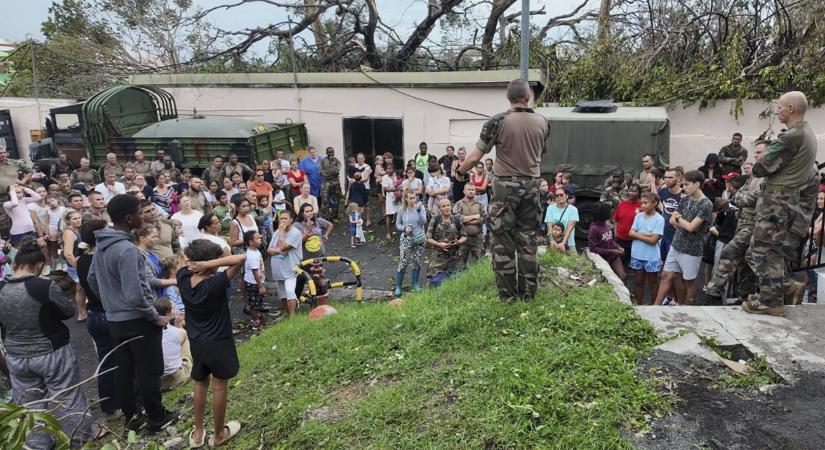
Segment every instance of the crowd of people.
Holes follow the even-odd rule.
[[[817,145],[804,118],[806,103],[801,93],[789,93],[779,103],[779,118],[791,130],[780,135],[776,141],[760,140],[754,143],[751,162],[740,133],[733,134],[731,143],[708,155],[703,166],[687,171],[681,167],[655,168],[653,155],[645,155],[637,176],[630,176],[618,171],[607,181],[599,202],[593,205],[587,245],[590,251],[603,257],[623,281],[633,271],[633,298],[637,304],[672,305],[690,305],[696,301],[708,305],[735,304],[750,312],[784,316],[783,305],[817,301],[817,273],[804,267],[817,267],[821,258],[825,183],[821,183],[814,160]],[[557,200],[547,216],[552,238],[551,248],[563,251],[573,249],[573,242],[566,233],[575,233],[576,210],[567,204],[574,189],[569,189],[564,176],[560,176],[562,187],[549,194]],[[782,194],[781,208],[765,205],[766,194]],[[768,294],[775,303],[768,305],[764,298]],[[792,178],[780,171],[793,169]],[[776,252],[775,258],[769,258],[769,248]],[[786,178],[777,183],[779,174]]]
[[[325,256],[325,245],[336,223],[348,222],[353,247],[367,243],[364,230],[373,227],[372,217],[383,223],[388,241],[400,234],[400,260],[395,291],[399,296],[405,272],[411,271],[413,290],[421,290],[421,267],[425,247],[433,249],[426,275],[433,286],[484,254],[487,192],[493,177],[491,159],[463,179],[453,174],[466,153],[449,148],[440,160],[428,154],[424,143],[418,156],[397,171],[391,154],[379,155],[371,168],[360,153],[342,166],[329,147],[324,158],[312,147],[304,158],[286,160],[283,154],[250,168],[234,155],[216,157],[200,177],[178,167],[160,150],[155,161],[147,162],[139,150],[124,164],[112,153],[97,171],[85,157],[76,168],[63,152],[46,171],[39,164],[31,169],[10,159],[0,147],[0,168],[14,166],[14,177],[7,182],[1,224],[7,223],[8,240],[4,240],[3,296],[0,323],[6,333],[4,367],[8,366],[15,402],[35,401],[79,382],[79,370],[63,319],[84,322],[105,370],[118,367],[98,378],[99,407],[106,419],[124,418],[127,429],[157,431],[178,416],[162,407],[160,391],[176,387],[191,377],[195,380],[195,422],[200,425],[210,378],[214,397],[216,441],[220,442],[237,433],[237,422],[224,422],[226,381],[237,373],[232,322],[226,305],[235,288],[241,294],[253,331],[263,327],[267,281],[274,283],[284,314],[294,316],[306,282],[295,270],[304,259]],[[84,391],[76,390],[62,405],[69,418],[60,422],[79,442],[102,433],[92,426]],[[32,448],[49,448],[50,436],[34,432],[28,442]],[[18,293],[24,285],[26,302],[11,301],[8,292]],[[192,443],[204,441],[204,428],[195,426]],[[43,392],[33,394],[29,388],[34,383],[46,384]],[[345,167],[344,186],[338,180]],[[52,377],[59,365],[61,377]],[[115,354],[104,359],[117,346]]]
[[[371,167],[361,152],[342,165],[329,147],[324,158],[311,146],[303,159],[278,155],[251,168],[233,155],[215,158],[199,177],[178,168],[162,150],[151,163],[137,150],[132,161],[122,164],[113,153],[97,171],[83,158],[77,168],[62,152],[47,171],[10,161],[0,145],[0,188],[5,191],[0,233],[8,233],[0,292],[0,322],[5,350],[1,368],[11,376],[14,403],[37,402],[80,382],[78,363],[63,319],[84,321],[105,372],[98,379],[99,408],[108,419],[123,418],[127,430],[157,432],[178,419],[178,413],[164,408],[161,392],[194,379],[194,427],[188,439],[191,447],[223,445],[240,431],[240,422],[225,419],[228,381],[239,371],[229,300],[237,287],[253,330],[263,327],[267,281],[275,285],[282,312],[294,316],[306,282],[297,269],[303,260],[326,256],[325,244],[337,223],[347,222],[352,247],[370,243],[364,230],[383,225],[386,243],[399,236],[399,260],[393,293],[399,297],[408,270],[413,291],[420,291],[425,250],[430,249],[425,278],[434,287],[491,251],[501,301],[532,300],[537,286],[536,235],[551,251],[576,254],[579,217],[573,173],[559,171],[550,181],[538,178],[538,160],[548,133],[545,121],[526,107],[530,94],[526,84],[516,79],[507,92],[514,110],[487,123],[472,155],[448,145],[442,158],[430,154],[424,141],[413,159],[397,165],[393,154],[376,155]],[[708,156],[699,170],[655,167],[655,155],[645,155],[637,174],[613,173],[606,182],[599,202],[593,205],[586,247],[607,260],[620,279],[633,270],[636,303],[691,305],[700,294],[699,277],[705,275],[704,299],[720,303],[733,292],[748,313],[783,315],[774,297],[797,304],[804,285],[789,276],[795,254],[811,259],[821,253],[825,191],[814,184],[815,138],[804,120],[805,100],[794,94],[779,100],[779,119],[792,129],[772,141],[756,141],[751,162],[737,132],[729,145]],[[55,406],[63,428],[78,443],[98,436],[102,431],[93,429],[84,390],[72,388]],[[481,158],[494,142],[527,137],[533,153],[521,163],[530,169],[506,173],[507,162]],[[51,436],[40,432],[29,434],[29,448],[51,448]],[[211,388],[214,432],[208,439],[203,418]],[[64,277],[74,282],[74,299],[66,298]],[[534,130],[531,136],[517,134],[519,123]],[[810,277],[810,303],[815,301],[815,277]],[[516,256],[508,242],[521,246]]]

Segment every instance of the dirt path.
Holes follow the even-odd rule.
[[[759,388],[726,388],[718,385],[726,369],[699,358],[676,355],[668,352],[654,351],[639,373],[651,374],[678,398],[671,414],[653,423],[651,432],[641,437],[632,437],[633,442],[640,448],[653,450],[724,449],[728,450],[749,449],[821,449],[825,440],[825,429],[821,413],[825,398],[825,378],[820,374],[807,374],[799,378],[795,385],[782,384]]]

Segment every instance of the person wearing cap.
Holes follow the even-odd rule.
[[[745,263],[745,255],[751,243],[754,227],[756,201],[763,191],[764,181],[761,177],[738,177],[747,180],[743,185],[734,195],[727,199],[719,199],[719,206],[727,210],[731,204],[737,209],[737,223],[733,236],[723,247],[711,278],[705,286],[705,303],[721,305],[728,290],[728,285],[736,274],[737,283],[736,292],[741,299],[736,303],[740,303],[757,290],[757,279],[749,265]],[[761,141],[754,147],[754,155],[755,161],[760,162],[769,145],[769,141]],[[736,178],[730,178],[731,182]]]
[[[340,181],[341,167],[341,161],[334,156],[334,147],[326,147],[326,158],[322,159],[320,163],[320,172],[323,179],[320,196],[320,203],[321,213],[324,218],[331,221],[337,218],[339,205],[342,192]]]
[[[617,169],[612,172],[612,177],[608,180],[608,184],[604,189],[600,197],[600,202],[607,204],[610,208],[612,210],[622,201],[627,199],[627,186],[625,182],[624,172],[620,169]]]
[[[728,199],[732,197],[735,192],[737,188],[735,187],[734,180],[740,177],[740,173],[735,171],[724,174],[722,178],[725,184],[725,190],[721,193],[720,199]]]

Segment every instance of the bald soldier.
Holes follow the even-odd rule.
[[[754,232],[746,258],[758,279],[759,293],[751,295],[742,307],[747,313],[784,316],[784,300],[786,292],[793,290],[794,284],[791,278],[791,268],[798,256],[798,251],[807,229],[814,207],[818,188],[815,164],[817,145],[815,134],[804,118],[808,106],[806,96],[800,92],[788,92],[778,100],[776,113],[779,121],[787,126],[770,145],[762,160],[755,163],[752,172],[753,176],[765,178],[763,193],[756,203]]]
[[[513,80],[508,84],[507,97],[511,107],[508,111],[494,116],[483,125],[479,141],[456,171],[456,175],[463,176],[486,154],[496,147],[496,158],[493,169],[495,176],[488,212],[491,237],[492,263],[500,300],[508,302],[519,298],[528,301],[534,298],[538,283],[537,232],[541,213],[539,189],[540,179],[540,164],[549,132],[548,121],[528,107],[531,92],[528,83],[523,80]]]

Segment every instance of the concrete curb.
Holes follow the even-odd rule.
[[[587,249],[584,249],[584,254],[594,265],[611,286],[615,294],[621,302],[632,306],[631,296],[629,290],[614,272],[610,265],[599,255],[591,252]]]

